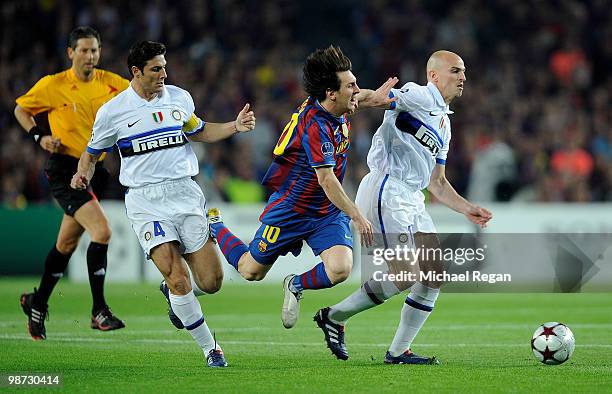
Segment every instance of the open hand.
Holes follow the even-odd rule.
[[[389,93],[399,80],[397,77],[391,77],[377,89],[374,92],[371,97],[372,102],[373,102],[372,106],[377,107],[388,107],[390,103],[391,103],[397,100],[397,97],[390,98]]]
[[[253,111],[249,111],[250,107],[250,103],[247,103],[237,116],[235,123],[236,130],[240,132],[245,132],[250,131],[254,129],[256,124],[256,119]]]

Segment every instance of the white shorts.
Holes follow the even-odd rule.
[[[181,254],[194,252],[202,248],[208,239],[209,234],[206,210],[206,201],[201,189],[191,178],[184,178],[138,188],[130,188],[125,197],[126,213],[131,224],[147,257],[150,258],[150,252],[154,247],[167,242],[176,241],[180,243],[180,249]]]
[[[372,224],[375,233],[398,237],[401,243],[405,243],[405,237],[412,239],[416,232],[430,233],[437,233],[430,215],[426,210],[424,202],[425,198],[423,193],[419,190],[411,189],[403,182],[386,174],[378,172],[369,172],[361,181],[357,192],[356,203],[359,209]]]

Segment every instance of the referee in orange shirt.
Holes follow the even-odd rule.
[[[87,231],[91,238],[87,253],[87,263],[93,302],[91,328],[106,331],[125,327],[124,322],[113,315],[104,298],[104,282],[107,264],[107,251],[111,233],[108,221],[93,191],[103,186],[108,179],[108,171],[95,171],[98,178],[92,182],[93,190],[75,190],[70,187],[71,177],[76,171],[79,158],[89,142],[96,113],[104,103],[128,87],[129,82],[116,74],[95,68],[99,60],[101,43],[99,33],[90,27],[78,27],[69,34],[67,54],[72,63],[71,68],[59,73],[43,77],[24,95],[16,99],[17,105],[14,112],[16,119],[43,149],[51,153],[45,169],[52,194],[65,212],[63,216],[56,243],[51,249],[45,261],[44,272],[38,289],[21,296],[21,305],[28,318],[28,330],[34,340],[46,340],[44,321],[48,313],[48,300],[57,282],[62,276],[83,232]],[[33,116],[47,111],[51,131],[50,135],[37,126]],[[98,170],[102,163],[97,162]]]

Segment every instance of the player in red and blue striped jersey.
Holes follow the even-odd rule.
[[[394,99],[389,97],[389,91],[397,82],[397,78],[391,78],[375,91],[360,90],[351,69],[351,61],[335,46],[314,51],[306,60],[303,71],[304,87],[309,96],[292,115],[274,150],[275,158],[262,182],[275,191],[260,217],[261,225],[249,247],[233,235],[221,220],[219,210],[209,210],[211,232],[229,263],[247,280],[262,280],[278,257],[290,252],[298,256],[304,240],[323,261],[310,270],[299,275],[289,275],[284,282],[285,297],[282,312],[282,322],[287,329],[295,326],[299,312],[299,302],[303,290],[328,288],[345,280],[350,273],[352,265],[352,237],[349,225],[351,219],[367,246],[372,243],[372,226],[346,194],[341,185],[344,176],[350,140],[350,124],[346,115],[360,108],[388,106]]]
[[[345,115],[337,117],[324,109],[318,100],[308,97],[293,115],[291,121],[284,131],[274,151],[275,158],[263,179],[262,183],[275,191],[260,218],[264,223],[296,220],[303,216],[314,217],[321,217],[339,212],[338,208],[329,199],[319,184],[316,168],[331,167],[335,176],[341,184],[345,173],[349,143],[350,122]]]

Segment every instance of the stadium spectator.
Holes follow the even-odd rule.
[[[262,3],[255,0],[215,2],[211,0],[183,1],[167,0],[93,3],[73,0],[62,2],[11,2],[2,6],[0,58],[0,144],[10,144],[11,155],[0,153],[0,177],[17,178],[1,184],[4,204],[14,206],[51,201],[38,157],[44,157],[44,151],[29,152],[19,140],[23,138],[12,116],[14,98],[26,90],[43,74],[56,73],[64,66],[63,39],[74,23],[96,25],[105,38],[104,68],[122,73],[122,60],[135,34],[151,40],[162,38],[181,50],[172,55],[172,82],[191,87],[197,107],[207,108],[206,117],[222,119],[228,110],[227,101],[250,100],[258,111],[258,128],[272,134],[254,150],[253,159],[257,177],[269,165],[271,150],[286,121],[284,115],[292,110],[293,103],[303,101],[299,73],[301,61],[311,49],[329,44],[329,37],[337,37],[337,43],[352,55],[355,69],[364,85],[379,85],[378,75],[399,75],[401,84],[409,80],[424,83],[417,72],[425,66],[418,61],[444,45],[462,54],[467,63],[476,65],[477,79],[471,85],[465,101],[457,104],[454,126],[452,162],[447,175],[460,193],[466,193],[476,150],[466,139],[476,127],[485,135],[500,132],[513,153],[516,165],[515,198],[520,199],[540,188],[550,165],[551,153],[558,149],[557,138],[562,130],[549,127],[541,117],[580,117],[585,119],[576,132],[583,136],[583,147],[595,160],[599,184],[610,184],[610,153],[612,144],[611,77],[609,70],[612,59],[612,9],[606,1],[520,2],[492,2],[483,7],[471,0],[460,0],[452,3],[418,0],[398,3],[388,0],[352,3],[349,16],[339,21],[333,16],[346,13],[341,2],[325,2],[326,12],[317,12],[319,24],[327,29],[324,38],[309,18],[302,18],[317,2],[272,0]],[[228,199],[211,181],[218,170],[236,176],[229,159],[237,152],[232,140],[222,145],[223,155],[209,155],[213,145],[198,153],[202,165],[211,167],[208,183],[210,200]],[[351,155],[344,184],[347,191],[355,191],[363,173],[364,155]],[[373,134],[382,115],[364,112],[355,116],[368,138]],[[32,158],[27,169],[10,160],[11,156]],[[610,194],[599,191],[590,195],[591,201],[611,200]],[[111,197],[123,199],[121,188],[116,185],[108,190]],[[12,199],[20,194],[22,203],[15,205]],[[37,24],[22,24],[22,20],[37,20]],[[235,85],[229,97],[224,87]],[[573,201],[564,192],[560,201]],[[120,14],[131,15],[120,21]],[[603,160],[595,158],[603,151]],[[118,158],[111,154],[107,162]]]

